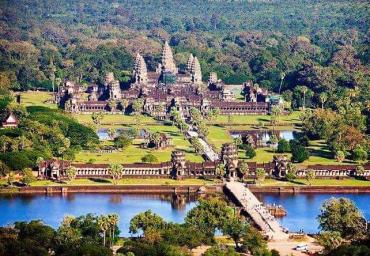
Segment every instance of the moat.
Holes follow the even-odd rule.
[[[0,211],[1,209],[0,222],[1,226],[13,223],[15,221],[27,221],[37,219],[42,219],[45,223],[54,227],[58,226],[65,215],[79,216],[88,213],[105,214],[113,212],[119,214],[120,218],[119,226],[122,236],[129,236],[128,229],[130,219],[137,214],[150,209],[167,220],[181,223],[190,209],[196,205],[197,200],[196,196],[183,196],[179,197],[171,195],[96,194],[88,193],[74,193],[63,196],[59,194],[46,196],[41,194],[25,195],[0,195]],[[354,201],[361,210],[366,218],[370,220],[370,194],[290,194],[285,195],[262,193],[256,193],[256,196],[265,203],[274,204],[282,204],[289,214],[280,220],[283,226],[287,228],[291,231],[298,231],[302,229],[306,232],[315,234],[318,230],[318,224],[316,219],[323,201],[332,197],[347,197]]]

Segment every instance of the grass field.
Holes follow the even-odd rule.
[[[21,95],[21,103],[25,106],[42,106],[52,108],[54,109],[57,108],[56,104],[51,103],[47,103],[47,101],[53,100],[53,96],[51,92],[39,91],[26,91],[28,92],[23,92],[19,95]]]
[[[258,122],[262,122],[266,125],[270,122],[271,118],[269,115],[250,115],[246,116],[242,115],[238,116],[232,116],[231,119],[231,123],[229,121],[229,116],[227,115],[219,115],[216,119],[211,122],[213,124],[230,124],[230,125],[237,124],[241,124],[254,125],[260,123]],[[301,111],[295,111],[291,113],[293,114],[287,115],[281,115],[278,120],[281,123],[286,123],[293,126],[295,125],[299,125],[301,123],[299,117],[301,113]]]
[[[127,148],[120,152],[106,153],[94,153],[85,151],[81,152],[76,155],[76,161],[81,162],[87,162],[91,159],[93,159],[98,163],[130,163],[141,162],[141,158],[145,155],[150,153],[156,156],[160,162],[170,161],[172,151],[176,149],[185,152],[186,159],[190,161],[197,162],[202,162],[203,158],[200,156],[195,154],[195,152],[188,140],[185,139],[185,138],[178,128],[174,126],[160,125],[149,125],[145,126],[125,126],[125,128],[130,127],[134,127],[139,130],[144,128],[152,132],[158,132],[165,133],[173,139],[173,146],[163,149],[144,149],[140,148],[140,144],[142,141],[138,139],[134,140],[134,143]]]
[[[177,180],[161,178],[155,179],[141,179],[129,178],[125,178],[117,181],[117,185],[210,185],[222,182],[219,180],[214,180],[192,179]],[[113,185],[112,179],[103,179],[99,181],[96,181],[92,179],[76,179],[72,181],[67,181],[65,185]],[[39,180],[32,183],[31,186],[51,186],[55,185],[56,186],[61,185],[60,183],[56,183],[52,181],[48,180]]]
[[[111,114],[105,114],[103,118],[99,127],[105,128],[114,127],[114,128],[118,127],[123,124],[137,124],[137,120],[136,117],[128,115],[118,114],[113,115]],[[73,114],[73,117],[81,123],[89,125],[93,124],[92,117],[91,119],[91,114]],[[140,117],[140,124],[144,126],[147,124],[155,124],[159,123],[153,118],[148,116],[142,115]]]

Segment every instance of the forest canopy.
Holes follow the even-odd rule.
[[[200,60],[204,81],[208,78],[209,72],[214,71],[228,84],[234,84],[252,80],[261,86],[278,92],[281,87],[286,99],[292,100],[292,107],[301,106],[299,86],[305,86],[312,91],[308,92],[307,106],[320,105],[319,94],[323,92],[342,95],[345,89],[359,88],[361,97],[368,97],[369,71],[369,5],[367,1],[319,0],[223,1],[212,1],[194,0],[190,1],[170,0],[153,1],[125,0],[110,1],[106,0],[94,1],[86,0],[74,1],[62,0],[57,2],[49,0],[44,1],[16,0],[17,1],[0,1],[0,88],[10,88],[21,90],[40,88],[51,90],[66,78],[83,83],[93,83],[100,82],[107,71],[113,71],[120,81],[124,83],[129,80],[135,54],[139,52],[143,55],[150,70],[154,70],[160,56],[161,43],[167,39],[173,48],[177,64],[185,66],[189,52],[195,54]],[[327,104],[331,105],[335,99],[328,99]]]

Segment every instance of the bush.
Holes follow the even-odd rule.
[[[256,156],[256,153],[253,147],[249,144],[243,144],[242,148],[246,151],[245,152],[246,157],[250,159]]]
[[[284,139],[280,139],[282,140],[279,140],[277,148],[277,152],[280,153],[285,153],[290,151],[291,150],[290,145],[288,141]]]
[[[304,161],[308,159],[309,157],[309,153],[306,148],[299,143],[299,141],[294,140],[290,140],[290,145],[292,153],[292,160],[293,162],[297,162],[299,163]]]
[[[146,155],[141,158],[142,162],[149,163],[158,162],[158,158],[152,154],[148,154]]]
[[[120,148],[122,149],[127,147],[131,145],[132,143],[132,139],[130,138],[125,135],[120,135],[114,139],[114,144],[116,148]]]
[[[355,161],[366,161],[368,157],[368,155],[366,151],[361,147],[356,147],[353,151],[352,155],[352,159]]]

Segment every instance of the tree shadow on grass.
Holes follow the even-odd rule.
[[[303,182],[298,181],[294,180],[289,181],[294,184],[301,185],[307,185]]]
[[[333,157],[331,152],[326,150],[325,148],[313,149],[312,148],[310,149],[309,150],[311,156],[315,156],[329,159],[332,159]]]
[[[257,121],[262,122],[268,122],[271,120],[267,118],[262,117],[264,118],[257,118]]]
[[[90,178],[88,179],[94,182],[101,183],[112,183],[110,181],[105,179],[99,178]]]

